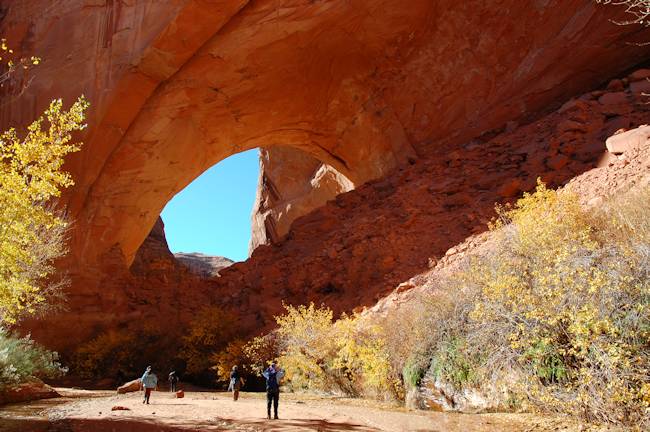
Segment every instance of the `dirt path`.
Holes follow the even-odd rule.
[[[243,393],[239,401],[234,402],[228,393],[202,392],[188,392],[185,398],[177,399],[169,393],[153,392],[150,405],[142,405],[140,392],[117,396],[114,392],[72,391],[68,389],[58,389],[66,397],[59,399],[9,406],[0,408],[0,430],[4,432],[118,432],[227,431],[266,431],[270,432],[317,431],[327,432],[340,431],[370,432],[385,431],[449,432],[462,431],[491,432],[509,431],[581,430],[578,425],[568,425],[564,420],[543,418],[530,415],[502,414],[469,415],[446,413],[414,412],[369,401],[282,394],[280,404],[280,420],[267,420],[264,394]],[[110,411],[115,405],[130,409],[122,411]]]

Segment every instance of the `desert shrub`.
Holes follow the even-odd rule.
[[[93,339],[83,344],[76,349],[71,359],[71,366],[77,376],[90,379],[111,378],[119,378],[124,380],[139,379],[147,365],[153,365],[159,376],[163,371],[178,370],[179,361],[178,356],[179,338],[176,334],[165,333],[151,325],[146,325],[140,328],[134,329],[125,328],[119,329],[111,329],[101,333]]]
[[[477,366],[472,363],[479,356],[468,353],[468,348],[472,346],[466,342],[468,326],[472,324],[469,319],[476,293],[476,288],[462,282],[460,277],[455,276],[450,280],[440,280],[434,294],[424,295],[415,298],[410,302],[393,311],[379,321],[387,344],[391,366],[391,372],[394,377],[402,382],[406,392],[419,385],[422,378],[429,372],[436,378],[446,381],[470,385],[476,381]]]
[[[472,357],[478,357],[476,353],[472,353],[464,339],[455,337],[441,341],[431,361],[431,366],[434,376],[452,384],[457,387],[467,386],[476,384],[478,379],[476,365],[480,364],[480,360]]]
[[[486,254],[469,258],[465,268],[438,283],[433,294],[420,298],[411,305],[391,314],[381,322],[390,355],[391,367],[401,373],[406,386],[417,386],[425,372],[458,389],[473,389],[502,398],[500,406],[557,411],[581,415],[589,420],[648,425],[650,403],[650,221],[650,187],[609,198],[597,209],[585,210],[573,193],[552,191],[540,184],[534,194],[527,194],[513,206],[497,207],[498,218],[492,225],[494,244]]]
[[[501,356],[524,370],[529,381],[520,388],[535,406],[582,414],[587,418],[610,421],[639,421],[647,404],[645,390],[648,385],[648,338],[644,331],[650,323],[648,308],[650,285],[648,278],[648,219],[650,201],[636,198],[627,209],[617,206],[614,213],[611,206],[595,213],[585,211],[574,194],[566,192],[558,193],[539,185],[535,194],[527,194],[512,208],[498,209],[502,239],[498,253],[473,266],[473,277],[481,292],[470,319],[496,330],[508,340],[510,350],[506,351],[486,338],[480,341],[483,348],[491,346],[491,355]],[[628,236],[621,236],[620,229],[627,230]]]
[[[228,382],[233,365],[237,365],[241,375],[249,375],[252,371],[250,359],[247,357],[245,349],[246,345],[245,341],[241,339],[236,339],[236,340],[229,342],[225,348],[217,353],[211,356],[212,369],[216,371],[218,381]]]
[[[442,305],[433,305],[432,299],[428,298],[418,297],[411,302],[403,304],[400,308],[383,317],[375,322],[381,330],[387,351],[389,355],[390,368],[393,379],[399,379],[403,376],[406,387],[417,385],[430,365],[430,341],[438,337],[438,319],[443,310]]]
[[[236,337],[237,330],[235,317],[217,307],[207,306],[198,312],[190,324],[186,334],[182,339],[181,357],[185,360],[187,373],[197,376],[204,375],[212,370],[214,354],[221,351]]]
[[[110,330],[83,344],[76,351],[72,362],[75,373],[82,377],[86,378],[114,376],[120,370],[135,371],[135,362],[134,351],[137,351],[137,334],[122,330]]]
[[[453,276],[430,301],[434,310],[438,305],[435,330],[429,330],[426,345],[415,350],[431,361],[429,370],[457,388],[503,386],[509,388],[503,397],[516,398],[525,407],[581,414],[587,419],[613,422],[648,423],[650,378],[649,371],[650,287],[650,193],[648,188],[610,200],[597,211],[585,211],[574,194],[549,190],[540,184],[534,194],[527,194],[513,206],[496,208],[499,217],[492,228],[498,241],[490,253],[472,260],[467,270]]]
[[[385,397],[387,393],[394,396],[401,391],[398,383],[391,374],[389,354],[386,348],[386,343],[380,328],[374,324],[355,316],[343,315],[334,325],[334,348],[336,353],[330,367],[340,376],[345,376],[349,382],[351,387],[349,394],[363,394],[378,397]]]
[[[277,332],[272,332],[267,334],[255,337],[247,342],[246,343],[243,349],[246,363],[251,370],[261,373],[272,361],[277,359],[280,354],[280,350],[279,346],[280,342]]]
[[[13,336],[3,329],[0,329],[0,391],[9,386],[23,382],[30,377],[47,378],[54,378],[66,373],[67,369],[63,368],[59,362],[57,353],[47,350],[34,342],[29,336],[21,338]]]
[[[389,357],[381,330],[378,326],[354,316],[343,315],[339,320],[334,321],[332,311],[327,307],[316,308],[312,302],[309,306],[285,306],[286,314],[275,318],[278,324],[277,335],[280,352],[278,360],[287,372],[286,378],[292,389],[317,390],[354,395],[363,394],[384,397],[387,393],[394,394],[396,383],[391,378]]]
[[[278,359],[286,371],[286,379],[291,385],[293,389],[315,389],[330,390],[331,383],[327,374],[326,362],[334,357],[332,340],[333,324],[333,312],[327,308],[316,308],[312,302],[309,306],[285,306],[287,314],[276,317],[279,346],[281,353]]]

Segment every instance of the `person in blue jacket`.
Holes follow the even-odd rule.
[[[149,404],[149,401],[151,393],[157,386],[158,379],[156,375],[152,371],[152,367],[148,366],[145,371],[141,379],[141,384],[144,390],[144,396],[143,403]]]
[[[266,380],[267,402],[267,418],[271,420],[271,406],[273,403],[274,413],[274,419],[278,419],[279,389],[279,383],[284,375],[284,371],[278,367],[275,360],[262,374]]]

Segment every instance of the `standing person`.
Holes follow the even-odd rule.
[[[177,390],[177,383],[179,382],[179,378],[175,371],[173,371],[169,373],[168,379],[170,386],[170,392],[176,392]]]
[[[234,365],[232,369],[230,376],[230,382],[228,390],[233,392],[233,400],[237,402],[238,398],[240,389],[244,384],[244,380],[240,375],[238,370],[238,366]]]
[[[267,402],[267,418],[271,420],[271,408],[272,402],[274,409],[274,419],[278,419],[279,389],[279,382],[284,375],[284,371],[278,367],[275,360],[262,374],[266,380]]]
[[[141,384],[144,390],[144,396],[143,403],[149,404],[149,401],[152,390],[156,388],[158,380],[156,375],[152,371],[152,367],[148,366],[145,371],[141,379]]]

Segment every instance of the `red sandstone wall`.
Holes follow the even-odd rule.
[[[164,317],[165,326],[186,321],[204,300],[239,310],[253,328],[268,325],[282,298],[297,302],[320,298],[338,309],[372,302],[382,293],[426,267],[429,261],[482,225],[495,201],[527,188],[540,173],[558,183],[593,165],[606,130],[623,123],[644,121],[645,106],[626,99],[614,109],[591,98],[578,111],[492,139],[495,129],[534,118],[644,61],[650,49],[629,43],[650,40],[650,29],[614,26],[610,21],[619,11],[587,0],[501,1],[412,0],[406,8],[399,0],[322,1],[282,0],[182,0],[138,2],[70,0],[52,7],[50,0],[1,1],[1,30],[21,52],[39,55],[45,59],[28,91],[0,106],[1,126],[29,122],[54,96],[72,99],[83,92],[92,102],[84,148],[67,163],[78,184],[63,199],[75,220],[70,257],[61,266],[71,274],[70,311],[41,324],[29,323],[37,337],[65,350],[104,327],[136,321],[143,316]],[[258,249],[249,262],[229,268],[220,279],[206,282],[179,271],[165,255],[153,255],[133,274],[127,270],[166,202],[200,173],[228,155],[249,148],[274,145],[297,146],[341,172],[357,185],[381,178],[296,221],[287,239],[277,246]],[[269,291],[278,302],[260,305],[258,294]],[[184,308],[169,310],[172,298],[184,298]]]

